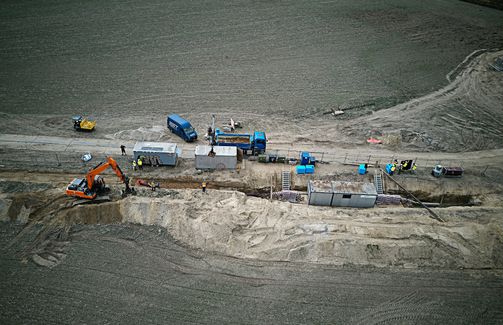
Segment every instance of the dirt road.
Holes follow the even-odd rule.
[[[324,152],[323,160],[330,162],[343,162],[345,156],[354,157],[359,155],[363,158],[369,155],[377,159],[389,158],[398,154],[404,157],[413,157],[419,160],[456,161],[463,165],[472,166],[500,165],[503,160],[503,149],[484,150],[460,153],[427,152],[402,151],[398,152],[379,146],[363,146],[351,148],[335,148],[329,145],[318,145],[314,147],[312,142],[296,142],[294,147],[271,140],[268,147],[271,152],[279,150],[286,153],[289,149],[292,154],[302,151],[309,151]],[[92,137],[85,139],[78,137],[34,136],[14,134],[0,134],[0,147],[4,154],[8,152],[36,151],[58,153],[62,155],[73,153],[84,153],[89,152],[104,155],[120,155],[120,144],[126,145],[128,156],[132,156],[132,149],[136,141],[126,140],[114,140]],[[196,143],[178,143],[181,141],[174,138],[182,152],[181,158],[194,159],[194,150],[197,145],[207,145],[207,141],[200,141]]]

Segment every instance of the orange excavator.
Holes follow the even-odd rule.
[[[68,186],[65,193],[69,196],[92,200],[96,198],[98,194],[102,193],[106,190],[105,181],[99,174],[106,170],[109,167],[113,169],[116,174],[125,185],[126,187],[125,193],[131,193],[131,190],[129,186],[129,179],[122,171],[115,160],[111,157],[107,157],[107,161],[99,164],[87,173],[86,177],[82,179],[78,178],[74,179]]]

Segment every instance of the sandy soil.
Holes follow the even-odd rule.
[[[137,195],[120,200],[119,186],[114,186],[113,202],[78,206],[74,206],[75,199],[65,197],[61,190],[71,175],[32,174],[30,183],[16,176],[4,177],[1,183],[4,193],[0,198],[0,220],[24,224],[26,229],[43,226],[39,231],[39,240],[32,244],[31,253],[26,256],[38,264],[49,266],[59,262],[43,259],[35,248],[41,245],[44,252],[47,237],[56,232],[68,232],[69,227],[79,224],[133,223],[163,226],[173,238],[183,245],[209,252],[241,258],[280,261],[298,261],[338,265],[395,266],[410,268],[425,267],[478,269],[483,268],[498,269],[502,267],[501,246],[503,242],[503,225],[500,217],[503,213],[503,205],[496,192],[477,193],[448,185],[442,186],[443,191],[434,191],[439,186],[403,178],[399,180],[411,191],[426,198],[443,201],[447,208],[433,209],[444,222],[433,219],[425,209],[394,206],[360,210],[309,206],[305,203],[295,204],[248,196],[242,192],[253,194],[266,187],[269,177],[257,178],[241,175],[233,181],[229,176],[210,179],[210,191],[205,195],[198,189],[201,178],[187,176],[163,178],[149,176],[161,185],[156,193],[147,188],[137,187]],[[477,200],[480,207],[466,207]],[[390,183],[386,187],[388,192],[394,192]],[[244,192],[230,191],[228,188],[236,188]],[[239,181],[240,176],[249,180],[245,182]]]
[[[209,191],[209,199],[201,198],[202,193],[181,191],[176,198],[133,198],[120,203],[120,210],[126,222],[160,225],[167,228],[170,234],[182,243],[204,250],[242,258],[283,261],[304,261],[340,265],[402,266],[407,267],[428,266],[454,268],[501,268],[503,261],[500,252],[503,241],[503,224],[500,217],[503,213],[501,208],[487,208],[479,209],[453,208],[443,209],[441,213],[446,222],[441,224],[429,218],[426,210],[416,209],[390,208],[356,212],[352,210],[302,206],[281,202],[269,202],[265,199],[251,198],[241,193],[220,191]]]
[[[47,3],[4,2],[0,4],[0,101],[0,244],[1,322],[38,323],[115,322],[196,323],[495,323],[503,321],[501,298],[503,223],[503,145],[502,136],[503,74],[487,68],[494,59],[503,56],[503,12],[458,1],[363,1],[328,1],[272,2],[183,1],[157,2]],[[353,163],[376,159],[382,163],[396,157],[419,158],[418,175],[395,178],[421,199],[449,206],[434,209],[445,222],[435,221],[424,210],[403,206],[374,208],[365,210],[324,208],[262,199],[243,194],[261,194],[285,167],[245,162],[237,172],[200,173],[185,159],[174,169],[152,169],[132,173],[127,156],[117,159],[131,177],[158,180],[161,191],[138,190],[138,195],[121,199],[116,181],[105,175],[114,189],[109,203],[78,205],[62,193],[69,180],[82,174],[106,155],[118,155],[119,145],[144,140],[182,142],[164,128],[167,113],[181,113],[203,134],[215,112],[219,126],[231,118],[243,122],[244,131],[266,130],[270,149],[287,151],[305,149],[323,153],[328,163],[317,168],[316,178],[371,181],[371,176],[357,177]],[[428,174],[433,163],[443,162],[464,166],[466,176],[458,180],[434,179]],[[97,118],[98,126],[94,133],[75,133],[69,118],[76,113]],[[203,179],[210,182],[209,194],[204,196],[196,189]],[[369,146],[365,141],[370,135],[383,140],[383,146]],[[295,189],[305,190],[306,177],[294,177]],[[89,150],[96,158],[86,165],[78,158]],[[344,110],[344,115],[331,116],[331,109]],[[397,194],[398,188],[387,184],[386,191]],[[199,143],[184,146],[189,153]]]
[[[231,117],[242,122],[245,127],[244,131],[260,129],[266,131],[271,147],[298,149],[302,147],[310,147],[317,151],[332,151],[334,146],[346,149],[368,149],[367,139],[370,135],[384,141],[382,148],[391,151],[461,152],[502,148],[503,144],[502,138],[503,74],[492,70],[489,65],[498,57],[503,57],[503,51],[490,51],[482,50],[473,52],[446,76],[450,80],[447,86],[426,95],[386,109],[379,109],[376,105],[340,108],[347,113],[337,117],[321,112],[304,119],[286,114],[273,114],[218,110],[217,115],[217,126],[226,124]],[[24,115],[5,113],[0,113],[1,118],[5,126],[3,133],[76,137],[91,139],[103,138],[116,141],[117,147],[120,142],[149,141],[160,141],[181,142],[178,137],[167,131],[165,124],[165,112],[145,112],[141,120],[136,118],[134,113],[120,116],[101,116],[97,130],[92,134],[73,132],[68,115]],[[184,114],[202,135],[210,123],[210,114],[197,111]],[[135,124],[143,125],[134,129]]]
[[[489,65],[497,58],[503,56],[503,51],[483,53],[473,58],[469,57],[459,65],[459,74],[448,86],[430,94],[396,106],[390,109],[377,112],[369,117],[361,117],[351,121],[353,125],[346,127],[346,132],[362,136],[373,130],[389,136],[394,133],[400,142],[398,148],[409,148],[426,149],[438,151],[466,151],[496,148],[502,145],[503,113],[503,74],[492,69]]]

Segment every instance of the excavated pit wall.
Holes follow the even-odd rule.
[[[302,261],[343,265],[364,265],[379,266],[466,268],[501,268],[503,264],[502,252],[503,244],[503,224],[500,218],[493,217],[503,212],[500,208],[446,208],[439,211],[447,222],[440,223],[430,218],[425,210],[408,208],[339,209],[298,205],[246,196],[242,193],[231,191],[211,191],[207,194],[191,190],[182,190],[165,197],[134,196],[115,202],[97,205],[81,206],[65,210],[59,218],[65,223],[116,223],[121,222],[163,226],[180,244],[207,251],[242,258],[287,261]]]
[[[130,223],[162,226],[181,244],[206,251],[242,258],[284,261],[297,261],[343,265],[461,268],[503,268],[503,222],[499,216],[503,215],[503,207],[446,208],[436,210],[446,222],[441,223],[431,219],[425,210],[417,208],[390,207],[386,208],[358,209],[319,207],[261,199],[234,191],[210,190],[207,195],[198,190],[159,190],[154,193],[147,189],[139,191],[138,195],[107,203],[72,206],[72,200],[64,197],[48,202],[41,200],[3,200],[1,207],[2,220],[28,224],[45,225],[47,234],[54,234],[65,228],[65,234],[72,232],[67,229],[75,224],[95,224]],[[39,242],[45,241],[41,234]],[[27,202],[39,202],[31,205]]]

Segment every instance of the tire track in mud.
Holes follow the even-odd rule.
[[[500,147],[503,142],[501,138],[503,125],[501,121],[503,117],[499,108],[503,103],[503,97],[500,90],[503,89],[503,74],[489,70],[488,63],[496,57],[503,55],[501,50],[480,50],[472,53],[456,68],[447,75],[448,80],[454,73],[457,76],[447,86],[427,95],[373,114],[369,119],[361,117],[352,121],[352,125],[346,125],[343,129],[346,134],[358,132],[362,136],[365,129],[376,129],[382,133],[399,134],[401,141],[400,147],[406,147],[410,143],[421,148],[438,151],[461,151],[482,150]],[[413,135],[410,140],[404,137],[404,133]]]
[[[477,310],[465,309],[459,314],[453,314],[445,310],[445,307],[439,299],[413,291],[406,295],[397,297],[365,311],[350,321],[353,324],[403,324],[407,323],[420,324],[442,323],[444,322],[453,324],[461,322],[466,324],[471,323],[483,323],[490,320],[487,316],[487,309],[481,309]]]
[[[0,319],[5,321],[15,319],[39,323],[65,323],[106,321],[113,322],[170,323],[241,323],[260,324],[272,322],[276,324],[315,323],[400,323],[412,321],[422,323],[440,322],[446,324],[456,321],[473,320],[473,315],[481,315],[485,312],[488,316],[480,319],[498,321],[499,292],[503,286],[502,280],[481,274],[477,279],[464,272],[423,270],[380,270],[316,266],[300,263],[282,263],[241,260],[194,251],[177,245],[164,232],[159,235],[158,227],[145,227],[130,225],[108,225],[104,226],[78,226],[76,230],[82,237],[75,237],[70,254],[62,263],[52,269],[38,268],[30,264],[20,266],[16,259],[10,259],[8,254],[0,255],[0,287],[3,293],[0,297],[0,304],[5,307]],[[172,262],[181,263],[189,269],[190,273],[177,272]],[[0,237],[1,242],[8,241],[11,235]],[[131,244],[128,238],[135,238],[135,243]],[[483,300],[471,299],[483,295]]]

